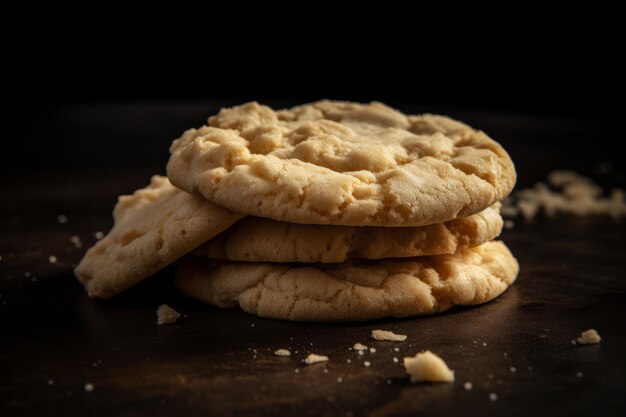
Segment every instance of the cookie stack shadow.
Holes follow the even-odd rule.
[[[114,226],[107,236],[89,250],[74,272],[92,297],[109,298],[181,258],[175,284],[187,296],[224,308],[240,307],[247,312],[264,317],[303,321],[349,321],[438,313],[456,305],[478,305],[499,296],[516,278],[519,265],[506,246],[496,239],[503,226],[498,203],[512,190],[516,175],[512,161],[499,144],[480,131],[443,116],[427,115],[407,116],[379,103],[364,104],[324,101],[277,111],[253,102],[222,110],[201,128],[189,130],[172,144],[167,177],[154,176],[149,186],[119,200],[114,210]]]

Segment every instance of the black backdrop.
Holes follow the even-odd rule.
[[[333,14],[321,20],[279,19],[279,26],[248,13],[247,19],[257,20],[254,26],[237,14],[237,21],[204,16],[142,22],[153,26],[145,31],[132,27],[136,22],[129,18],[97,24],[90,20],[64,26],[59,22],[50,32],[41,32],[36,44],[9,43],[5,52],[6,68],[4,99],[7,117],[0,168],[6,180],[14,175],[39,175],[54,172],[141,166],[162,173],[169,143],[186,128],[197,126],[220,107],[254,100],[280,107],[326,98],[363,101],[380,100],[407,112],[440,112],[456,117],[487,131],[515,154],[522,185],[541,179],[546,170],[533,169],[539,159],[544,166],[572,168],[591,173],[595,164],[608,160],[622,172],[621,137],[614,136],[623,120],[625,90],[617,16],[608,10],[555,11],[519,10],[506,16],[473,19],[462,15],[460,24],[448,16],[422,14],[390,8],[364,21],[349,21]]]

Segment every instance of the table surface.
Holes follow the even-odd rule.
[[[154,157],[152,165],[107,167],[106,158],[98,167],[73,166],[49,168],[46,173],[4,175],[2,185],[8,196],[0,207],[0,415],[114,415],[119,416],[226,415],[280,415],[379,416],[427,414],[514,415],[618,415],[626,411],[626,339],[623,320],[626,315],[626,224],[608,218],[559,216],[528,223],[519,220],[501,235],[521,263],[518,281],[498,299],[479,307],[454,308],[443,315],[342,324],[293,323],[254,317],[237,310],[222,310],[182,297],[172,285],[173,265],[109,301],[90,300],[72,275],[72,267],[95,240],[94,232],[107,230],[112,223],[110,212],[117,195],[129,192],[145,183],[161,161]],[[566,123],[530,120],[523,121],[491,115],[479,115],[487,126],[500,132],[517,163],[522,186],[559,163],[589,166],[616,149],[607,148],[587,159],[564,156],[558,152],[572,126]],[[411,384],[403,371],[402,358],[426,349],[439,354],[455,372],[456,380],[453,384]],[[165,302],[184,314],[175,325],[157,326],[155,309]],[[373,341],[369,338],[372,329],[385,329],[408,335],[406,343]],[[597,328],[603,339],[599,345],[573,346],[571,340],[588,328]],[[307,366],[301,363],[308,353],[328,354],[330,362]],[[525,165],[544,137],[556,135],[542,147],[542,156]],[[357,341],[377,349],[360,355],[349,348]],[[133,114],[109,111],[110,123],[121,123]],[[281,347],[291,349],[292,357],[276,357],[273,352]],[[79,235],[85,247],[76,249],[69,237]],[[66,224],[56,222],[61,212],[69,217]],[[94,384],[91,393],[84,389],[86,383]],[[464,389],[464,382],[472,382],[472,390]],[[58,262],[50,264],[49,256],[56,255]],[[70,125],[77,119],[69,118],[63,122]],[[527,133],[529,141],[518,140]]]

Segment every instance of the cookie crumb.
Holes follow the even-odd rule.
[[[353,349],[357,351],[361,351],[369,349],[368,348],[368,347],[360,343],[356,343],[353,345]]]
[[[376,340],[383,341],[404,341],[408,338],[406,335],[396,334],[390,331],[382,330],[372,330],[371,337]]]
[[[53,379],[49,379],[47,382],[47,384],[51,386],[52,385],[54,385],[54,381]]]
[[[61,214],[57,216],[57,220],[59,224],[63,224],[67,223],[68,219],[67,215]]]
[[[315,353],[310,353],[304,361],[307,365],[315,364],[316,363],[329,361],[329,357],[328,356],[313,354]]]
[[[100,240],[104,238],[104,233],[100,231],[96,231],[94,234],[94,237],[98,240]]]
[[[251,328],[254,328],[255,326],[254,322],[253,324],[252,322],[250,325]]]
[[[517,371],[516,367],[511,366],[510,368],[510,372],[513,373],[515,373]]]
[[[299,369],[297,367],[294,371],[294,373],[299,373]]]
[[[281,357],[290,356],[291,354],[291,352],[287,349],[279,349],[274,352],[274,354],[277,356],[283,356]]]
[[[490,401],[494,402],[498,400],[498,395],[494,392],[489,393],[489,397],[488,395]]]
[[[77,248],[82,248],[83,245],[81,240],[79,236],[74,235],[70,237],[70,242]]]
[[[376,352],[376,348],[369,348],[370,353],[375,353]]]
[[[161,304],[163,305],[159,306],[156,312],[157,316],[157,323],[158,325],[175,323],[181,314],[166,304]]]
[[[407,373],[411,375],[411,382],[420,382],[424,381],[433,382],[450,382],[454,381],[454,371],[450,370],[446,363],[438,356],[430,351],[424,351],[426,352],[416,354],[415,357],[404,357],[404,366]]]
[[[86,383],[84,386],[84,390],[87,392],[92,392],[94,389],[95,388],[93,384],[91,383]]]
[[[395,352],[399,352],[400,349],[397,347],[394,348]]]
[[[49,255],[49,259],[48,257],[50,263],[55,264],[56,264],[58,260],[56,256],[52,255],[50,257]]]
[[[369,367],[370,367],[371,363],[370,361],[364,361],[364,366]]]
[[[472,382],[465,382],[463,386],[466,391],[468,391],[472,390],[473,386]]]
[[[565,213],[578,216],[601,215],[609,215],[616,219],[626,216],[626,193],[621,189],[613,189],[608,197],[602,197],[602,188],[589,178],[572,171],[561,170],[548,173],[548,184],[539,181],[533,188],[521,190],[516,193],[516,207],[527,221],[532,221],[541,208],[548,217],[552,217],[557,213]],[[507,210],[502,210],[503,215],[508,215]]]
[[[352,362],[351,359],[347,359],[346,362],[349,364]]]
[[[329,374],[329,371],[326,367],[323,371],[323,373],[327,374],[328,372]]]
[[[393,361],[394,363],[398,363],[399,361],[400,360],[396,357],[393,357]]]
[[[343,382],[343,378],[341,377],[337,377],[337,383],[341,383]]]
[[[505,220],[503,224],[506,229],[510,229],[514,228],[514,222],[511,220]]]
[[[596,344],[600,343],[601,339],[600,335],[598,333],[595,329],[590,329],[581,333],[581,334],[576,340],[577,343],[581,345]]]
[[[579,379],[580,378],[583,376],[583,372],[579,371],[576,373],[576,375]]]

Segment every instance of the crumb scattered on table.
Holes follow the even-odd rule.
[[[166,324],[175,323],[181,314],[166,304],[161,304],[163,305],[159,306],[156,312],[157,316],[157,322],[159,325]]]
[[[330,360],[328,356],[313,354],[315,353],[310,353],[307,357],[303,362],[309,365],[321,362],[325,362]]]
[[[411,377],[411,382],[450,382],[454,381],[454,373],[440,357],[428,350],[424,352],[416,354],[415,357],[404,357],[404,366],[406,371]]]
[[[581,334],[576,340],[577,343],[581,345],[596,344],[600,343],[601,339],[600,335],[598,333],[595,329],[590,329],[581,333]]]
[[[396,334],[390,331],[382,330],[373,330],[371,336],[373,339],[381,341],[405,341],[408,337],[406,335]]]
[[[287,349],[279,349],[274,352],[274,354],[277,356],[290,356],[291,354],[291,352]]]

